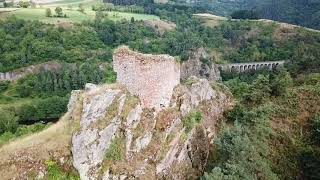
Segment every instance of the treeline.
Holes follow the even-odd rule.
[[[37,100],[33,100],[33,102],[29,104],[29,103],[24,104],[16,107],[14,110],[15,114],[18,118],[18,123],[23,124],[33,124],[40,121],[46,122],[50,122],[52,120],[58,120],[67,110],[67,105],[69,100],[69,96],[62,97],[58,96],[53,96],[46,98]]]
[[[199,3],[193,3],[190,5],[201,7],[211,11],[218,15],[229,16],[234,12],[239,11],[246,10],[250,11],[252,10],[257,13],[259,18],[270,19],[289,23],[317,29],[320,29],[320,15],[319,11],[320,7],[320,2],[316,0],[262,0],[252,0],[234,1],[204,0],[198,1],[194,1],[180,0],[185,3],[197,2]]]
[[[62,114],[66,112],[66,108],[68,101],[68,95],[72,90],[83,89],[86,83],[93,83],[98,84],[106,82],[113,83],[116,76],[110,67],[104,67],[104,70],[96,64],[88,63],[83,63],[81,64],[64,64],[61,68],[54,70],[42,70],[36,74],[31,74],[19,80],[16,84],[12,84],[10,88],[15,91],[17,97],[30,99],[30,103],[23,103],[19,106],[12,106],[15,108],[11,108],[10,104],[5,109],[9,111],[13,110],[15,115],[18,117],[18,122],[24,122],[29,121],[31,122],[44,121],[52,119],[58,119]],[[7,89],[8,85],[6,82],[3,86]],[[10,102],[10,98],[7,100]]]
[[[255,11],[251,10],[238,10],[240,11],[236,11],[231,14],[232,19],[259,19],[259,13]]]
[[[31,74],[21,79],[16,83],[10,83],[5,81],[0,83],[1,91],[0,97],[0,102],[3,103],[0,109],[0,112],[4,114],[4,116],[0,117],[0,144],[3,138],[5,139],[17,135],[16,131],[27,125],[31,125],[35,123],[45,123],[58,120],[67,110],[67,106],[69,99],[69,95],[72,90],[83,89],[86,83],[93,83],[98,84],[107,82],[111,83],[115,82],[116,77],[111,67],[107,65],[101,66],[95,63],[85,62],[87,63],[73,64],[63,64],[61,68],[53,70],[42,70],[36,74]],[[11,96],[7,97],[3,93],[9,89]],[[17,104],[10,104],[11,101],[17,101],[22,100],[22,102]],[[9,137],[2,137],[2,133],[9,133]]]
[[[67,96],[65,97],[53,96],[48,98],[40,99],[33,99],[32,102],[19,105],[20,106],[9,106],[4,108],[0,108],[0,111],[2,115],[0,118],[0,137],[3,133],[8,132],[15,133],[18,128],[23,125],[30,125],[36,123],[44,123],[59,119],[67,110],[67,105],[69,97]]]
[[[63,62],[69,62],[98,61],[112,61],[112,56],[111,49],[105,46],[95,31],[84,26],[80,25],[73,29],[69,29],[57,28],[52,25],[45,24],[35,21],[26,21],[12,17],[4,21],[0,21],[0,72],[4,72],[32,64],[35,64],[52,60],[59,60]]]
[[[54,70],[42,70],[36,74],[32,74],[26,77],[19,80],[15,88],[17,93],[21,97],[40,96],[47,97],[45,96],[57,95],[64,96],[72,91],[71,90],[83,89],[86,83],[90,83],[99,84],[105,82],[115,82],[115,75],[110,67],[104,67],[107,69],[102,69],[98,64],[85,62],[81,64],[64,64],[61,68]]]

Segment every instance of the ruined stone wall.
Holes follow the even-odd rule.
[[[129,92],[135,95],[139,96],[143,106],[149,108],[154,108],[158,110],[162,107],[168,107],[170,102],[174,87],[180,83],[180,69],[179,64],[175,61],[173,57],[168,55],[159,55],[143,54],[135,52],[131,50],[128,47],[124,46],[119,48],[115,51],[113,59],[115,72],[117,72],[117,82],[124,85],[128,88]]]

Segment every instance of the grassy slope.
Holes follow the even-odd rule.
[[[223,21],[228,20],[228,18],[223,16],[220,16],[208,13],[203,13],[201,14],[194,14],[194,17],[198,18],[204,22],[204,24],[208,26],[209,27],[213,27],[219,25],[220,22]],[[301,28],[305,28],[304,29],[316,32],[320,32],[320,30],[316,30],[316,29],[309,28],[302,26],[291,24],[283,22],[266,19],[259,19],[257,20],[251,20],[249,21],[256,22],[260,22],[269,23],[274,23],[289,27]],[[236,21],[240,21],[237,19],[231,19],[229,20]]]
[[[71,121],[67,117],[63,117],[59,122],[44,130],[38,133],[28,136],[24,138],[20,138],[0,148],[0,160],[1,158],[0,167],[0,174],[3,179],[9,179],[16,176],[21,170],[28,168],[31,162],[25,160],[26,157],[30,158],[30,161],[37,160],[41,161],[42,163],[51,158],[51,153],[57,153],[58,156],[63,157],[70,155],[70,148],[69,146],[72,132],[70,128]],[[8,166],[13,159],[15,163],[15,166]]]
[[[95,11],[88,9],[85,10],[85,14],[80,12],[76,10],[68,10],[65,8],[63,8],[63,13],[65,13],[68,17],[69,18],[64,18],[46,17],[45,14],[45,8],[28,8],[26,9],[19,9],[15,11],[8,12],[2,13],[0,15],[0,19],[2,18],[6,18],[13,15],[26,20],[37,20],[41,21],[45,23],[49,23],[54,24],[64,22],[68,22],[81,23],[82,21],[93,20],[95,17]],[[139,14],[130,13],[118,12],[108,12],[108,17],[112,20],[118,20],[125,19],[130,20],[132,16],[133,17],[137,20],[139,20],[159,19],[158,17],[153,15]],[[54,7],[50,7],[54,15]]]
[[[54,24],[66,22],[81,23],[82,21],[93,20],[95,17],[95,11],[91,10],[91,6],[100,2],[99,0],[58,0],[53,2],[48,1],[45,3],[40,3],[40,7],[34,8],[0,8],[0,19],[3,19],[13,15],[26,20],[38,20],[47,23]],[[115,21],[119,20],[124,19],[130,20],[133,16],[135,20],[148,20],[159,19],[159,17],[153,15],[141,14],[130,13],[120,12],[108,12],[108,18]],[[50,8],[54,16],[55,12],[55,8],[59,6],[63,8],[63,13],[69,17],[67,18],[63,18],[47,17],[45,16],[46,8]],[[80,13],[82,12],[77,11],[79,4],[82,4],[85,9],[85,13]],[[69,8],[72,7],[72,10]]]

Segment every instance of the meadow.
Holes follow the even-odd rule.
[[[46,4],[41,4],[37,7],[29,8],[2,8],[6,10],[2,12],[0,7],[0,19],[5,19],[9,17],[14,15],[19,18],[27,20],[37,20],[42,22],[51,24],[68,23],[80,23],[84,21],[94,20],[96,12],[92,10],[91,6],[99,2],[93,1],[71,0],[62,0],[60,1],[50,2]],[[154,15],[142,14],[131,13],[123,12],[112,11],[108,12],[104,12],[104,15],[110,19],[116,21],[124,19],[129,20],[133,17],[136,20],[150,20],[159,19],[159,17]],[[55,7],[61,7],[63,11],[62,12],[68,17],[46,17],[46,9],[49,8],[51,9],[52,15],[55,15]],[[84,12],[78,11],[79,7],[78,8],[79,4],[82,4],[84,8]]]

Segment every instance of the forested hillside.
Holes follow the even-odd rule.
[[[191,3],[189,4],[205,7],[210,10],[215,14],[229,16],[235,11],[242,10],[252,10],[257,12],[260,18],[270,19],[280,21],[286,22],[299,25],[317,29],[320,29],[320,0],[257,0],[242,0],[236,1],[226,0],[201,0],[199,1],[190,1],[195,3]],[[184,2],[190,2],[189,0]]]
[[[117,21],[113,21],[104,8],[93,8],[96,14],[94,20],[77,23],[67,27],[43,23],[38,21],[27,21],[13,16],[0,21],[0,71],[4,72],[41,63],[53,61],[60,64],[62,68],[50,69],[42,69],[38,72],[21,78],[17,81],[0,81],[0,147],[16,138],[39,131],[49,126],[48,122],[56,122],[67,110],[67,104],[72,90],[83,89],[86,83],[114,83],[116,75],[112,68],[112,54],[114,49],[121,45],[128,45],[131,49],[144,53],[175,55],[177,62],[186,62],[200,47],[208,52],[208,56],[200,61],[209,66],[215,64],[285,60],[285,66],[274,70],[248,71],[243,73],[231,72],[222,72],[222,83],[231,91],[236,103],[232,111],[227,112],[219,125],[215,140],[211,146],[210,161],[203,163],[208,167],[201,175],[203,179],[319,179],[320,175],[320,138],[320,33],[309,29],[274,22],[246,20],[221,20],[209,25],[205,19],[193,15],[202,11],[198,8],[174,4],[156,4],[145,1],[109,0],[125,9],[130,5],[139,5],[147,13],[151,13],[165,21],[173,22],[177,26],[160,34],[157,26],[151,27],[133,17]],[[319,22],[314,19],[319,13],[319,3],[315,0],[296,3],[282,0],[278,1],[245,1],[227,1],[219,2],[199,1],[197,6],[210,5],[212,11],[228,15],[237,10],[254,8],[264,16],[317,28]],[[68,168],[56,167],[55,163],[48,161],[48,179],[65,179],[70,172]],[[114,148],[116,154],[118,149]]]

